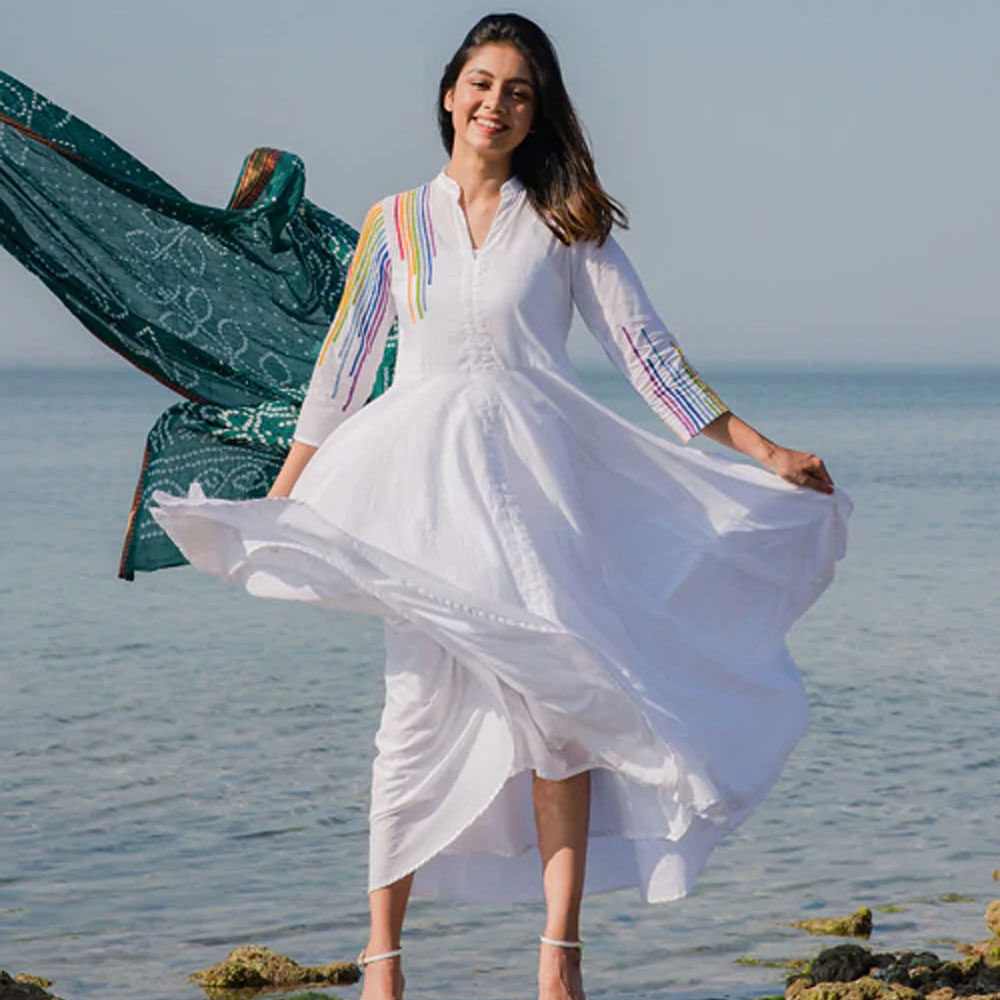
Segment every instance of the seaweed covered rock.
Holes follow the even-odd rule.
[[[925,1000],[953,1000],[957,997],[982,1000],[1000,1000],[1000,967],[988,963],[980,956],[953,962],[943,961],[931,952],[874,953],[857,945],[843,945],[822,951],[801,974],[790,977],[786,991],[787,1000]]]
[[[831,918],[816,918],[794,922],[792,926],[814,935],[845,936],[866,938],[870,937],[872,929],[872,913],[869,907],[861,907],[850,915]]]
[[[4,970],[0,968],[0,1000],[59,1000],[46,990],[51,985],[51,981],[40,977],[27,974],[20,974],[16,976],[11,976]]]
[[[1000,936],[1000,900],[995,900],[989,904],[984,916],[984,921],[988,930],[990,930],[994,936]]]
[[[858,945],[846,944],[823,950],[809,964],[803,974],[815,983],[851,982],[866,975],[875,965],[875,959],[871,951]]]
[[[988,929],[992,932],[993,936],[982,941],[959,944],[958,949],[967,955],[980,956],[988,963],[995,965],[1000,964],[1000,899],[989,903],[984,916],[984,921]]]
[[[225,960],[210,968],[194,972],[189,979],[207,989],[246,989],[276,987],[284,988],[303,986],[338,985],[356,983],[360,977],[360,970],[355,962],[339,962],[317,967],[301,966],[293,960],[264,947],[253,945],[242,945],[231,951]]]
[[[790,984],[785,994],[786,998],[798,1000],[920,1000],[920,995],[915,989],[893,984],[887,984],[871,976],[864,976],[850,982],[826,982],[810,985],[804,980],[797,980]]]

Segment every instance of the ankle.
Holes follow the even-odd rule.
[[[370,944],[360,952],[357,962],[363,972],[372,965],[392,967],[398,968],[401,960],[402,948],[398,946],[394,948],[387,947],[381,948]]]
[[[546,938],[556,941],[569,942],[579,942],[579,925],[567,923],[552,923],[546,925],[540,936]]]
[[[369,938],[365,946],[365,953],[371,955],[379,954],[394,951],[400,949],[401,945],[400,938],[396,937],[377,935],[372,934]]]

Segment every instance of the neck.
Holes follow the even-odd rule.
[[[473,151],[456,144],[450,160],[445,169],[446,174],[458,183],[462,191],[463,200],[467,204],[482,198],[491,199],[498,197],[501,185],[512,176],[512,157],[484,158]]]

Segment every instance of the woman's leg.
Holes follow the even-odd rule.
[[[370,933],[364,955],[372,956],[396,950],[400,947],[401,933],[413,877],[412,873],[397,881],[369,893],[370,921]],[[401,969],[401,958],[377,960],[364,968],[364,982],[361,1000],[402,1000],[404,981]]]
[[[532,788],[547,911],[544,935],[558,940],[575,941],[579,939],[579,913],[582,900],[590,810],[590,773],[585,772],[563,780],[543,779],[534,774]],[[539,978],[539,1000],[584,1000],[580,965],[580,951],[542,943],[540,947]]]

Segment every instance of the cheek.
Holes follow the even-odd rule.
[[[523,114],[519,115],[517,121],[517,126],[518,135],[525,136],[529,133],[532,127],[533,115],[531,110],[526,110]]]

